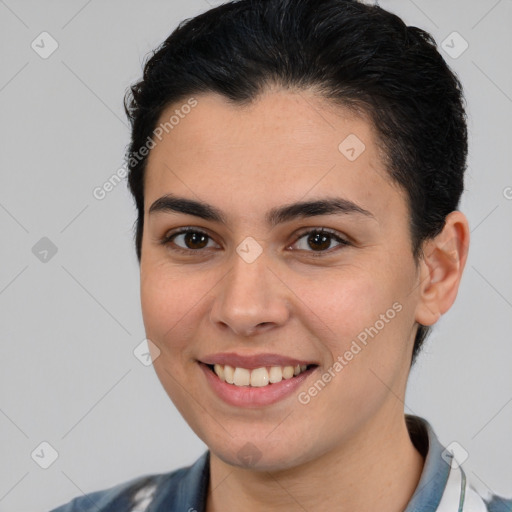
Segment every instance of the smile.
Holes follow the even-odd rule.
[[[318,370],[319,364],[315,361],[304,359],[298,359],[280,354],[266,353],[262,354],[217,353],[203,356],[197,362],[205,377],[207,386],[218,398],[230,405],[238,407],[259,407],[268,406],[282,400],[297,392],[304,382],[310,375]]]
[[[308,365],[280,366],[261,367],[253,369],[249,369],[240,367],[235,367],[228,365],[214,364],[216,365],[207,365],[219,378],[223,382],[237,386],[263,387],[281,382],[284,379],[290,379],[300,374],[308,369]]]

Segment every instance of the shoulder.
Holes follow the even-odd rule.
[[[134,478],[114,486],[76,497],[69,502],[49,511],[52,512],[142,512],[160,495],[169,493],[174,489],[180,488],[182,483],[189,475],[194,466],[183,467],[167,473],[145,475]],[[204,459],[203,455],[200,460]]]
[[[496,495],[492,495],[490,498],[485,500],[486,507],[488,512],[512,512],[512,498],[506,498]]]
[[[145,475],[147,476],[138,477],[114,486],[76,497],[69,502],[54,509],[50,512],[101,512],[109,510],[113,505],[121,500],[127,503],[133,502],[134,506],[138,499],[139,491],[143,493],[147,493],[154,489],[163,475]]]
[[[464,504],[463,511],[474,512],[512,512],[512,498],[507,498],[494,494],[487,489],[477,490],[469,481],[468,483],[463,501]]]

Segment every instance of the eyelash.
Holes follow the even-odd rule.
[[[163,245],[171,250],[182,254],[191,255],[191,253],[204,251],[206,249],[184,249],[178,246],[172,247],[171,245],[173,239],[181,234],[194,233],[204,235],[212,241],[212,237],[205,232],[197,228],[191,227],[186,227],[174,232],[172,232],[164,237],[160,242]],[[340,236],[336,231],[325,228],[315,228],[300,232],[295,240],[291,245],[295,245],[298,241],[306,235],[309,235],[313,233],[330,235],[336,242],[339,242],[341,247],[350,246],[350,242]],[[333,253],[332,248],[324,251],[305,251],[310,252],[312,257],[323,257],[327,254]]]

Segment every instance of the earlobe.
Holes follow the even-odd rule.
[[[422,258],[420,262],[419,285],[419,301],[416,308],[416,321],[423,325],[432,325],[451,307],[456,297],[467,258],[469,246],[469,228],[467,219],[461,211],[454,211],[447,215],[444,228],[436,237],[425,242]]]

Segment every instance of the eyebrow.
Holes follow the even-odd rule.
[[[347,214],[356,214],[375,219],[373,214],[350,200],[339,197],[328,197],[322,199],[292,203],[271,209],[265,216],[267,222],[271,227],[299,218],[304,218],[324,215]],[[226,218],[221,210],[207,203],[173,195],[168,194],[156,200],[149,209],[149,214],[160,212],[169,213],[180,213],[195,216],[210,221],[221,223],[227,225]]]

